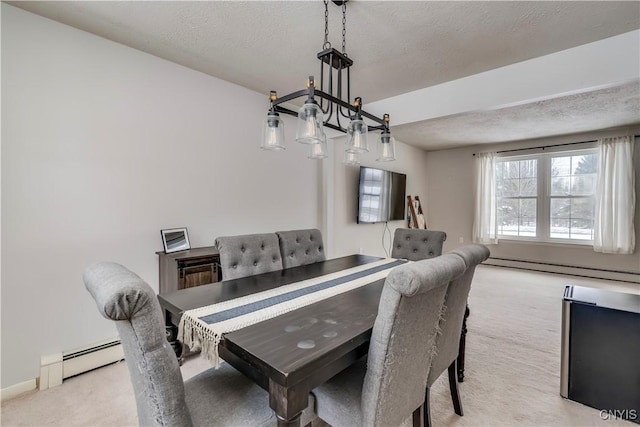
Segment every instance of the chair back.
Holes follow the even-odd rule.
[[[215,243],[219,253],[223,280],[229,280],[279,270],[283,268],[278,239],[275,233],[268,233],[264,234],[252,234],[246,235],[218,237]]]
[[[435,338],[446,291],[449,283],[464,272],[465,266],[461,258],[455,255],[447,255],[439,257],[408,264],[392,269],[385,282],[380,300],[379,309],[373,328],[368,357],[367,370],[364,381],[361,404],[363,419],[362,426],[382,426],[399,425],[407,418],[424,402],[426,382],[435,344]]]
[[[485,245],[473,244],[458,248],[447,254],[460,257],[464,262],[465,270],[463,274],[451,282],[444,301],[445,309],[440,324],[441,332],[436,339],[436,355],[432,362],[427,386],[431,386],[435,381],[459,355],[459,344],[464,315],[471,284],[476,266],[488,258],[491,252]]]
[[[395,230],[391,257],[399,259],[407,259],[412,261],[416,261],[441,256],[443,248],[443,243],[446,239],[446,233],[442,231],[418,229],[399,228]]]
[[[96,301],[98,309],[102,316],[115,322],[123,347],[136,399],[139,424],[158,426],[172,425],[189,426],[193,423],[185,401],[184,385],[177,359],[166,338],[164,323],[160,306],[155,293],[147,283],[123,266],[115,263],[103,262],[88,267],[84,273],[84,285]]]
[[[283,268],[289,268],[322,261],[326,259],[321,231],[317,229],[304,229],[302,230],[280,231],[276,233],[278,237],[283,266]]]

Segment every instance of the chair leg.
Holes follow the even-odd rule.
[[[430,396],[430,392],[428,386],[425,391],[425,396],[423,413],[423,417],[424,421],[423,423],[424,427],[431,427],[430,401],[429,396]]]
[[[318,404],[318,400],[315,394],[311,391],[309,394],[313,397],[313,412],[317,414]]]
[[[448,374],[450,390],[453,404],[455,413],[460,416],[463,416],[463,411],[459,394],[458,385],[456,378],[456,362],[455,359],[448,368]]]
[[[178,331],[177,327],[171,324],[167,324],[165,327],[165,331],[166,337],[174,352],[178,360],[180,366],[182,366],[184,359],[185,354],[183,344],[177,340]]]
[[[457,373],[459,382],[464,382],[465,357],[466,338],[467,330],[467,319],[470,315],[470,311],[468,305],[467,305],[465,310],[459,344],[459,349],[457,363]]]
[[[424,422],[424,414],[423,416],[424,408],[424,404],[422,404],[414,411],[412,415],[413,421],[412,425],[414,426],[412,427],[424,427],[423,420]]]

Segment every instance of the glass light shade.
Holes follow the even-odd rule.
[[[298,119],[296,137],[296,141],[300,143],[311,144],[318,144],[322,143],[324,134],[323,127],[323,113],[319,105],[312,103],[305,103],[298,113]]]
[[[345,154],[343,162],[346,165],[358,165],[360,164],[359,155],[360,154],[352,152],[346,151],[345,150]]]
[[[277,113],[269,113],[266,118],[263,126],[261,148],[269,150],[285,150],[284,126],[284,123]]]
[[[377,148],[378,153],[378,157],[376,161],[395,161],[395,139],[388,133],[382,133],[379,138]]]
[[[310,150],[308,158],[311,159],[323,159],[328,157],[327,140],[326,134],[324,134],[322,143],[316,144],[310,144]]]
[[[356,119],[351,121],[347,127],[347,132],[348,136],[346,146],[347,146],[346,150],[349,152],[356,153],[368,152],[367,141],[367,136],[368,128],[364,121],[360,119]]]

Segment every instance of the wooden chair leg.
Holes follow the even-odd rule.
[[[185,349],[182,343],[177,340],[178,331],[177,327],[167,322],[165,329],[166,337],[175,353],[178,360],[180,366],[182,366],[186,352],[184,351]]]
[[[424,422],[424,404],[422,404],[414,411],[412,415],[413,419],[413,427],[424,427],[423,420]]]
[[[456,378],[456,362],[455,359],[448,368],[448,374],[450,390],[453,404],[455,413],[460,416],[463,416],[463,411],[459,394],[458,385]]]
[[[465,311],[460,338],[459,345],[459,349],[457,361],[457,374],[459,383],[464,381],[465,357],[466,338],[467,330],[467,319],[471,313],[467,304]]]
[[[423,411],[423,417],[424,421],[423,423],[424,427],[431,427],[430,403],[430,401],[429,397],[430,393],[428,386],[425,391],[425,398],[423,406],[424,406]]]

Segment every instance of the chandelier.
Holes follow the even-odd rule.
[[[395,141],[390,132],[388,113],[381,118],[362,110],[362,99],[356,96],[351,103],[350,76],[350,68],[353,64],[353,60],[349,58],[346,52],[346,0],[331,0],[342,8],[342,52],[332,47],[328,39],[328,0],[324,0],[325,12],[325,29],[323,49],[316,55],[321,62],[319,87],[314,75],[308,78],[306,88],[281,97],[274,91],[269,92],[270,107],[263,125],[261,148],[271,150],[285,150],[284,123],[278,113],[298,116],[296,138],[297,142],[309,145],[310,151],[308,157],[312,159],[327,158],[327,137],[324,131],[325,127],[346,133],[344,164],[360,164],[359,155],[368,151],[367,136],[369,131],[380,131],[377,147],[378,153],[377,161],[395,161]],[[284,103],[303,96],[307,97],[302,107],[297,112],[283,106]]]

